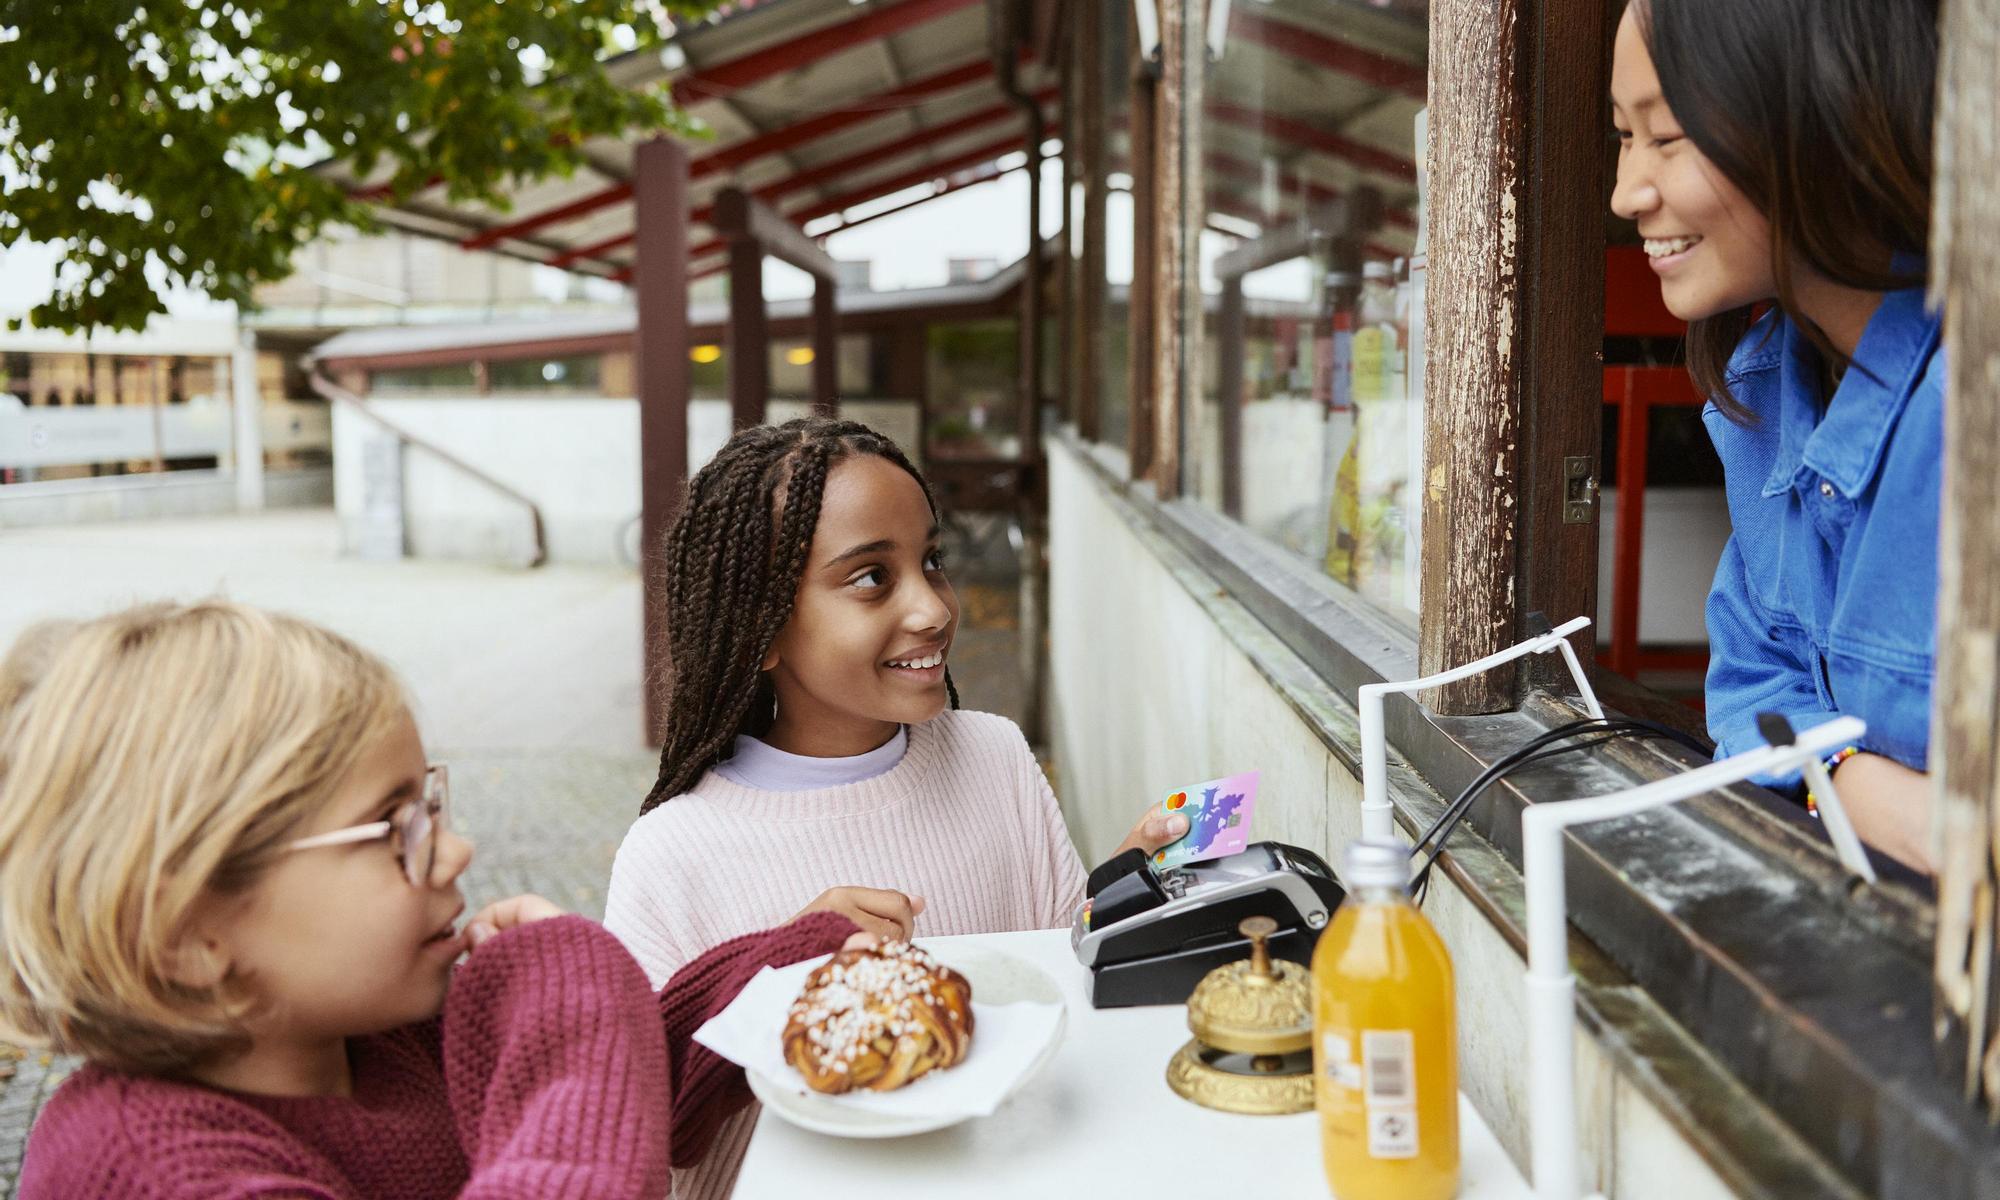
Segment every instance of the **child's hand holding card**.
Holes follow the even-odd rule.
[[[1154,853],[1152,862],[1156,868],[1177,866],[1239,853],[1247,848],[1259,779],[1257,770],[1221,779],[1210,781],[1172,792],[1161,805],[1160,812],[1186,816],[1190,826],[1186,836]]]

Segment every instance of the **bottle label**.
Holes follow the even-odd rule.
[[[1361,1037],[1363,1094],[1370,1157],[1390,1159],[1415,1157],[1418,1152],[1418,1130],[1413,1033],[1408,1030],[1364,1030]]]
[[[1353,1061],[1349,1039],[1345,1031],[1329,1031],[1322,1038],[1323,1053],[1322,1058],[1324,1072],[1331,1083],[1338,1087],[1351,1090],[1360,1090],[1362,1086],[1362,1076],[1360,1066]]]

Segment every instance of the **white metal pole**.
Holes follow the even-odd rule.
[[[1384,714],[1383,696],[1389,685],[1371,684],[1360,687],[1358,695],[1358,713],[1362,755],[1363,804],[1361,808],[1362,840],[1384,843],[1396,841],[1393,820],[1393,811],[1386,795],[1386,740],[1383,728]]]
[[[1859,838],[1836,793],[1822,759],[1816,756],[1804,764],[1802,770],[1832,844],[1844,866],[1870,883],[1876,882],[1877,877]]]
[[[1688,772],[1604,796],[1535,804],[1522,813],[1529,963],[1526,975],[1531,1154],[1537,1200],[1575,1200],[1579,1197],[1574,1059],[1574,977],[1569,968],[1562,832],[1569,826],[1623,817],[1684,800],[1757,775],[1808,768],[1833,749],[1858,741],[1867,727],[1858,717],[1841,717],[1801,733],[1792,745],[1760,747]],[[1830,783],[1821,794],[1833,795]]]
[[[1586,711],[1592,719],[1603,720],[1604,714],[1600,702],[1587,678],[1573,647],[1566,637],[1556,643],[1564,659],[1581,698]]]
[[[1409,694],[1463,679],[1529,654],[1554,652],[1560,648],[1591,716],[1601,719],[1602,710],[1566,637],[1591,624],[1588,616],[1578,616],[1551,630],[1467,664],[1414,680],[1365,684],[1357,690],[1357,712],[1362,758],[1363,802],[1361,812],[1363,840],[1381,842],[1401,841],[1394,832],[1393,809],[1386,796],[1386,742],[1383,698],[1390,693]]]
[[[1537,1197],[1578,1197],[1574,1047],[1574,978],[1568,964],[1561,805],[1532,805],[1522,813],[1523,863],[1527,894],[1528,967],[1525,979],[1528,1030],[1527,1087],[1531,1128],[1531,1171]]]

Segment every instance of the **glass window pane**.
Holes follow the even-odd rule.
[[[810,337],[773,338],[769,352],[770,396],[775,399],[812,400],[814,392],[813,373],[815,354]],[[839,397],[864,399],[875,391],[872,337],[865,334],[837,335],[838,354],[836,388]]]
[[[726,346],[722,342],[698,340],[689,350],[690,392],[692,400],[727,400],[729,396]]]
[[[469,361],[432,366],[391,369],[372,372],[369,388],[373,394],[380,395],[437,392],[472,394],[477,390],[473,364]]]
[[[489,368],[490,388],[496,392],[566,392],[596,394],[599,390],[602,357],[594,354],[559,358],[492,361]]]
[[[1010,319],[932,323],[927,334],[927,375],[929,399],[926,456],[933,458],[1013,457],[1019,453],[1017,402],[1019,371],[1018,323]]]
[[[1418,182],[1428,17],[1424,0],[1377,4],[1316,0],[1236,4],[1220,56],[1205,81],[1199,155],[1205,202],[1196,266],[1205,304],[1199,403],[1188,430],[1187,487],[1191,494],[1280,544],[1395,617],[1413,623],[1417,604],[1423,446],[1422,313],[1424,274]]]

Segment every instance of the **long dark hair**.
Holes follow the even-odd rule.
[[[1901,290],[1923,280],[1891,268],[1890,253],[1922,256],[1927,248],[1933,171],[1932,124],[1938,53],[1938,0],[1633,0],[1668,106],[1691,141],[1770,223],[1778,305],[1833,367],[1844,368],[1849,362],[1796,304],[1795,271],[1802,266],[1842,286],[1872,291]],[[1696,386],[1733,420],[1750,425],[1756,418],[1726,387],[1728,360],[1751,326],[1754,311],[1747,306],[1690,323],[1687,361]]]
[[[666,733],[658,779],[642,803],[641,814],[682,793],[728,753],[737,734],[760,736],[769,731],[775,712],[775,691],[761,664],[789,618],[818,520],[827,475],[833,465],[852,456],[873,455],[894,463],[918,482],[935,519],[939,509],[927,481],[891,439],[859,423],[823,418],[808,418],[739,431],[693,478],[667,540],[665,578],[651,584],[665,587],[671,672]],[[950,707],[958,707],[958,695],[947,669],[946,684]]]

